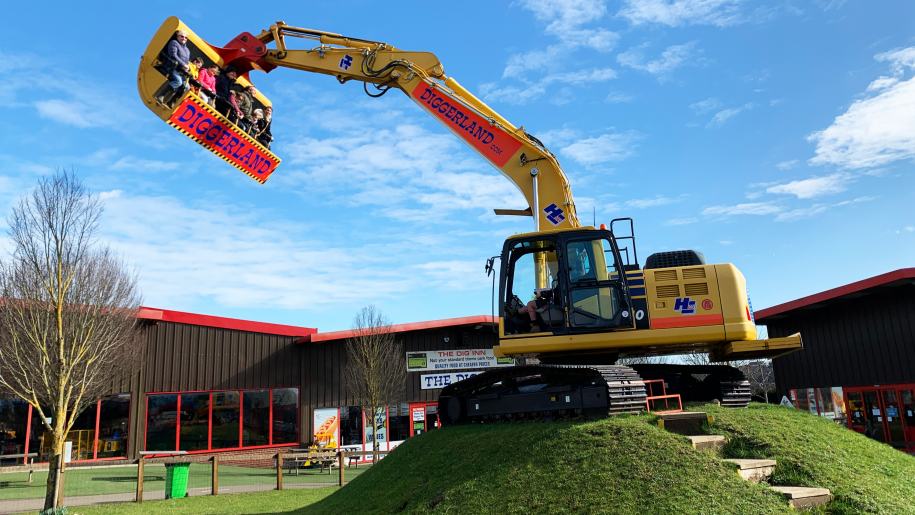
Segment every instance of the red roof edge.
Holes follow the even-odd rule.
[[[756,322],[763,322],[768,318],[818,303],[833,299],[898,281],[909,279],[915,279],[915,268],[903,268],[851,283],[761,310],[755,313]]]
[[[137,318],[146,320],[178,323],[252,332],[285,336],[306,337],[317,332],[317,328],[312,328],[261,322],[185,312],[147,307],[140,307]]]
[[[494,324],[498,322],[497,318],[488,315],[462,317],[428,321],[390,325],[391,332],[396,333],[419,330],[461,326],[483,324]],[[315,343],[328,341],[341,340],[356,336],[356,329],[311,334],[298,339],[296,343]]]

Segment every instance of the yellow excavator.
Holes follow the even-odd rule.
[[[536,137],[505,119],[449,76],[433,53],[401,50],[385,43],[292,26],[279,22],[255,35],[244,31],[222,47],[209,44],[174,16],[160,25],[142,57],[138,73],[139,97],[153,113],[193,140],[263,184],[281,162],[237,111],[222,113],[200,93],[200,85],[193,76],[164,103],[160,95],[175,72],[184,73],[184,63],[175,61],[175,44],[186,46],[188,56],[201,58],[204,67],[215,65],[242,89],[250,85],[250,72],[286,68],[334,76],[341,85],[352,80],[362,82],[365,92],[375,98],[397,88],[484,157],[521,191],[529,206],[522,210],[496,209],[497,214],[533,217],[535,231],[508,237],[498,258],[487,261],[486,272],[499,272],[499,342],[495,354],[516,358],[520,365],[492,370],[444,388],[439,398],[439,415],[445,424],[492,419],[631,412],[647,409],[645,379],[661,380],[686,401],[719,400],[725,406],[746,406],[750,399],[750,386],[738,368],[722,365],[676,365],[668,364],[616,365],[617,359],[706,351],[715,362],[772,357],[802,348],[800,335],[758,340],[743,274],[732,264],[707,264],[700,253],[689,250],[654,253],[639,264],[632,219],[620,218],[598,227],[580,225],[568,180],[554,156]],[[261,92],[253,92],[254,107],[267,108],[271,103]]]

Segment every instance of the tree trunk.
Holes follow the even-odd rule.
[[[56,431],[52,435],[53,438],[52,453],[49,459],[49,468],[47,482],[46,494],[44,506],[45,510],[59,507],[63,498],[63,478],[61,471],[63,466],[64,458],[63,453],[65,437],[56,435]]]

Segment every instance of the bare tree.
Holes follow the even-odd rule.
[[[140,303],[135,277],[109,249],[97,242],[95,236],[102,207],[73,174],[62,172],[52,177],[41,179],[36,189],[13,208],[8,221],[12,252],[0,265],[0,389],[25,401],[33,407],[51,437],[50,467],[44,509],[57,508],[60,502],[62,453],[67,436],[80,412],[107,392],[115,377],[131,370],[137,355],[136,311]]]
[[[347,390],[362,408],[366,420],[373,424],[373,457],[376,463],[378,458],[378,446],[376,418],[378,412],[388,405],[403,400],[405,392],[406,362],[402,347],[396,340],[391,330],[389,321],[373,305],[362,308],[355,318],[353,326],[355,335],[346,342],[348,361],[345,371],[345,379]]]
[[[739,368],[743,372],[751,386],[753,394],[763,397],[767,405],[769,401],[768,396],[769,392],[775,390],[775,382],[774,371],[771,360],[756,360],[743,363]]]

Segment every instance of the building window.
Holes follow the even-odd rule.
[[[121,394],[102,399],[100,407],[97,454],[97,458],[127,457],[127,441],[129,430],[130,402],[130,394]]]
[[[195,392],[186,392],[170,394],[151,394],[147,396],[147,430],[145,451],[200,451],[233,449],[262,446],[295,444],[298,440],[298,389],[292,388],[270,390]]]
[[[341,446],[351,446],[356,445],[361,446],[363,443],[363,420],[361,407],[357,406],[348,406],[340,408],[341,418],[341,423],[340,427],[341,435]]]
[[[269,444],[269,432],[270,410],[269,391],[265,390],[261,391],[242,391],[243,407],[242,419],[243,423],[243,446],[260,446]]]
[[[0,455],[24,454],[25,450],[27,426],[28,422],[29,406],[26,402],[16,399],[0,399]],[[0,465],[12,464],[11,460],[0,460]],[[22,459],[16,459],[20,463]]]
[[[190,451],[199,450],[205,450],[209,448],[209,419],[210,393],[191,393],[181,395],[180,434],[180,450]]]
[[[402,441],[408,439],[410,435],[410,412],[408,403],[401,403],[389,407],[389,431],[390,429],[389,442]]]
[[[218,449],[233,448],[240,447],[240,436],[239,425],[240,415],[239,392],[231,391],[229,392],[215,392],[211,395],[213,399],[212,420],[212,449]]]
[[[293,388],[277,389],[272,391],[272,412],[273,416],[272,431],[272,444],[295,443],[298,441],[297,419],[298,413],[298,390]]]
[[[176,442],[178,400],[178,396],[174,394],[148,395],[147,404],[146,450],[155,451],[173,451],[178,449]]]

